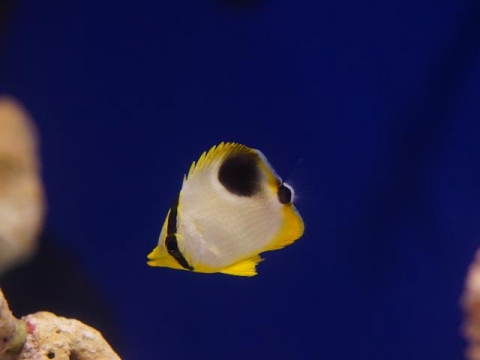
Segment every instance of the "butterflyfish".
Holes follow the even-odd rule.
[[[292,187],[281,180],[263,154],[259,151],[237,143],[221,143],[201,155],[197,162],[193,162],[188,173],[184,178],[182,187],[167,215],[160,234],[158,244],[148,256],[150,266],[165,267],[203,273],[220,273],[241,276],[253,276],[257,274],[256,266],[262,259],[259,254],[264,252],[283,248],[301,237],[304,231],[304,222],[293,203],[294,193]]]

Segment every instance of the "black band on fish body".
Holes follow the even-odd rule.
[[[283,183],[282,183],[278,186],[278,190],[277,193],[279,201],[283,204],[287,204],[291,203],[292,199],[292,192],[290,188]]]
[[[168,218],[167,227],[167,235],[165,241],[165,245],[169,254],[184,268],[193,271],[194,269],[187,261],[183,255],[180,251],[178,247],[178,242],[176,236],[179,198],[177,198],[170,210]]]

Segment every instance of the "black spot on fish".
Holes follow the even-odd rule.
[[[278,192],[277,193],[280,203],[285,204],[291,203],[292,199],[292,192],[290,188],[282,183],[278,188]]]
[[[251,197],[260,191],[260,178],[261,174],[258,165],[258,158],[256,154],[248,153],[237,153],[230,156],[224,161],[219,170],[218,179],[223,186],[230,192],[238,196]]]

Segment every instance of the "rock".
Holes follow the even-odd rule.
[[[120,359],[98,331],[84,324],[77,320],[60,317],[48,312],[40,312],[21,318],[27,323],[27,339],[20,356],[14,359],[23,360],[31,359],[34,360],[53,359],[66,360],[70,359],[83,360],[113,360]]]
[[[3,354],[11,347],[15,337],[17,327],[16,318],[12,314],[5,299],[1,290],[0,291],[0,360]]]
[[[463,332],[468,341],[468,345],[466,353],[466,358],[470,360],[480,360],[480,250],[478,250],[474,260],[470,266],[466,279],[465,288],[461,301],[465,315],[465,319],[463,325]]]
[[[28,259],[33,255],[37,246],[37,240],[43,224],[45,209],[44,193],[40,175],[40,167],[38,156],[37,134],[33,123],[29,116],[19,103],[12,98],[3,96],[0,100],[0,275],[12,266]]]
[[[120,358],[112,349],[99,332],[77,320],[60,317],[48,312],[40,312],[26,316],[19,320],[15,319],[11,313],[0,289],[0,360],[47,360],[51,359],[62,360],[119,360]]]

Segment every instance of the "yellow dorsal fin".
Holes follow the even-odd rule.
[[[247,259],[235,264],[221,270],[220,272],[226,274],[230,275],[243,276],[247,276],[249,277],[257,275],[256,266],[259,262],[263,260],[260,256],[256,255]]]
[[[212,147],[208,152],[204,152],[196,162],[194,161],[191,165],[188,174],[184,179],[185,182],[188,178],[192,176],[197,172],[201,170],[213,162],[220,161],[228,155],[232,153],[238,152],[242,152],[257,153],[256,151],[247,147],[247,146],[232,142],[221,142],[220,144]]]

